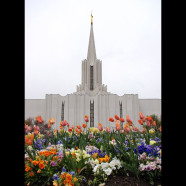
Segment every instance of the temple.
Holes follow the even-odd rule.
[[[90,119],[88,123],[88,127],[98,127],[98,123],[102,123],[105,130],[108,125],[111,129],[115,128],[115,124],[109,121],[109,117],[114,117],[115,114],[126,119],[126,115],[128,114],[132,121],[134,126],[136,126],[141,129],[142,126],[138,123],[139,117],[139,112],[142,112],[144,116],[154,114],[161,118],[161,99],[139,99],[137,94],[125,94],[122,96],[108,92],[107,91],[107,86],[102,83],[102,61],[99,59],[97,59],[96,52],[94,36],[93,27],[93,17],[91,13],[91,20],[90,33],[88,47],[87,58],[82,61],[82,73],[81,84],[77,86],[76,92],[62,96],[58,94],[46,94],[44,99],[25,99],[25,119],[30,117],[34,117],[41,115],[44,120],[48,120],[52,117],[55,118],[55,125],[53,126],[55,129],[59,129],[60,121],[67,120],[70,124],[74,124],[74,126],[81,125],[84,123],[84,116],[88,115]]]

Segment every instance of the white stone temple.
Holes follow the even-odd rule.
[[[161,117],[161,99],[139,99],[137,94],[125,94],[122,96],[108,92],[107,91],[107,86],[102,83],[102,61],[98,59],[97,60],[94,38],[92,16],[91,14],[91,24],[89,41],[88,48],[87,59],[82,61],[82,77],[81,84],[77,86],[77,91],[73,93],[62,96],[58,94],[46,94],[44,99],[25,99],[25,119],[30,117],[34,118],[40,114],[45,121],[48,121],[52,116],[55,120],[54,129],[59,129],[60,121],[67,120],[68,124],[81,125],[86,122],[84,122],[84,116],[88,114],[89,118],[88,127],[98,127],[98,123],[101,123],[105,129],[108,125],[111,129],[115,127],[115,123],[109,122],[109,117],[114,117],[116,113],[119,117],[123,117],[126,121],[126,115],[128,114],[132,121],[134,126],[136,126],[141,129],[141,125],[138,123],[139,117],[139,112],[142,112],[144,116],[155,114],[159,117]]]

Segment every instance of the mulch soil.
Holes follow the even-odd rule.
[[[150,181],[147,181],[142,178],[137,179],[134,175],[128,173],[128,177],[127,175],[123,176],[125,175],[109,176],[107,180],[106,182],[105,180],[105,186],[117,186],[115,185],[120,186],[153,186],[148,182]],[[160,180],[158,180],[154,182],[154,186],[160,186],[162,185]],[[86,177],[87,181],[89,180],[93,180],[95,178],[91,175],[87,176]],[[87,182],[83,184],[82,185],[82,186],[87,185]]]

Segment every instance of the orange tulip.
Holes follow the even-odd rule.
[[[39,163],[39,162],[35,160],[31,162],[33,163],[32,164],[35,166]]]
[[[44,169],[45,165],[43,163],[39,163],[39,167],[40,169]]]
[[[33,142],[34,137],[34,133],[33,132],[30,136],[30,138]]]
[[[118,120],[119,120],[119,118],[116,114],[115,116],[115,119]]]
[[[37,116],[39,117],[36,117],[37,122],[41,124],[43,121],[42,117],[41,116]]]
[[[128,122],[132,121],[131,120],[128,114],[127,113],[126,120]]]
[[[156,121],[153,121],[152,124],[154,126],[156,126]]]
[[[50,118],[50,120],[48,120],[51,125],[55,123],[55,119],[54,118]]]
[[[62,178],[60,179],[65,179],[66,177],[66,172],[62,172],[64,173],[60,176]]]
[[[149,120],[147,121],[152,122],[152,117],[148,116],[147,115],[146,120]]]
[[[84,122],[83,127],[83,128],[87,128],[85,127],[87,126]]]
[[[107,128],[107,132],[109,133],[110,132],[110,128],[108,126]]]
[[[161,130],[161,127],[159,129],[161,133],[162,128]]]
[[[63,129],[63,126],[58,127],[61,129]]]
[[[139,122],[139,124],[143,125],[143,121],[141,119],[137,121]]]
[[[111,116],[109,119],[110,122],[114,122],[114,120]]]
[[[73,123],[71,128],[74,129],[74,126]]]
[[[102,125],[103,124],[99,123],[98,126],[99,131],[102,131],[103,129]]]
[[[79,129],[81,129],[81,126],[79,125],[76,127]]]

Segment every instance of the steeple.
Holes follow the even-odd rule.
[[[87,59],[84,59],[82,62],[82,80],[80,85],[78,86],[77,87],[77,94],[86,94],[90,96],[94,96],[101,93],[102,94],[106,94],[107,92],[107,85],[106,87],[103,83],[102,85],[102,61],[98,59],[97,60],[96,54],[94,38],[93,27],[93,17],[91,12],[91,24],[89,41],[88,48]]]
[[[97,58],[96,57],[95,43],[94,40],[93,25],[93,17],[91,13],[91,27],[90,32],[89,43],[88,48],[87,59],[92,66],[93,64]]]

